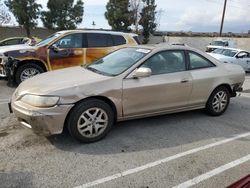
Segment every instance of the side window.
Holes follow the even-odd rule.
[[[240,52],[240,54],[239,52],[237,56],[241,56],[242,54],[242,58],[249,58],[250,56],[248,52]]]
[[[113,41],[114,42],[114,46],[122,45],[126,44],[126,41],[123,36],[117,35],[112,35]]]
[[[12,40],[5,41],[5,45],[12,45],[19,44],[19,39],[10,39]]]
[[[113,46],[113,42],[111,36],[112,35],[106,34],[94,33],[91,33],[87,34],[88,47],[91,48],[104,47],[108,47]]]
[[[71,34],[64,37],[59,40],[55,43],[59,48],[83,48],[83,35],[80,33],[76,33],[78,34]]]
[[[203,68],[214,67],[215,65],[208,60],[197,54],[192,52],[189,52],[189,59],[190,65],[190,69],[198,69]]]
[[[142,66],[142,67],[146,67],[151,69],[152,73],[152,75],[156,75],[163,74],[178,72],[184,71],[186,70],[186,66],[185,59],[184,51],[164,51],[156,54],[149,58]]]

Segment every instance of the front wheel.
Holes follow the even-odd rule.
[[[113,112],[111,108],[108,104],[101,100],[95,99],[90,99],[85,101],[84,101],[76,105],[70,113],[67,123],[68,130],[72,137],[73,137],[79,141],[82,142],[88,143],[97,141],[105,137],[111,128],[114,122],[114,116]]]
[[[29,63],[27,64],[21,65],[17,70],[15,76],[16,82],[18,85],[25,80],[39,74],[43,73],[44,71],[42,67],[36,64]]]
[[[230,102],[230,94],[227,88],[223,86],[216,88],[212,93],[209,98],[206,105],[206,109],[207,113],[213,116],[218,116],[224,113],[226,110]]]

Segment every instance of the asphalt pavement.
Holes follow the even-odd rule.
[[[0,79],[0,183],[0,187],[80,187],[137,187],[141,188],[152,187],[187,187],[191,186],[198,187],[225,187],[250,173],[250,75],[247,75],[244,90],[239,97],[233,98],[227,112],[219,117],[212,117],[207,115],[201,110],[173,114],[118,123],[112,130],[106,138],[98,142],[90,144],[81,144],[70,137],[66,131],[60,135],[45,137],[35,135],[31,130],[21,127],[13,115],[8,113],[7,103],[15,88],[6,87],[6,81]]]

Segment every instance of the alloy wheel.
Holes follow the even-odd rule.
[[[85,137],[91,138],[96,137],[103,133],[108,125],[108,116],[106,112],[103,109],[95,107],[96,108],[91,108],[83,112],[79,118],[77,124],[77,128],[80,134],[84,136]]]
[[[212,106],[215,112],[219,112],[218,113],[223,111],[226,107],[228,102],[228,97],[226,92],[224,91],[218,91],[220,92],[216,93],[214,97],[212,102]]]

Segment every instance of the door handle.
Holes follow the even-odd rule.
[[[189,79],[185,79],[185,78],[181,80],[181,83],[185,83],[189,82]]]

